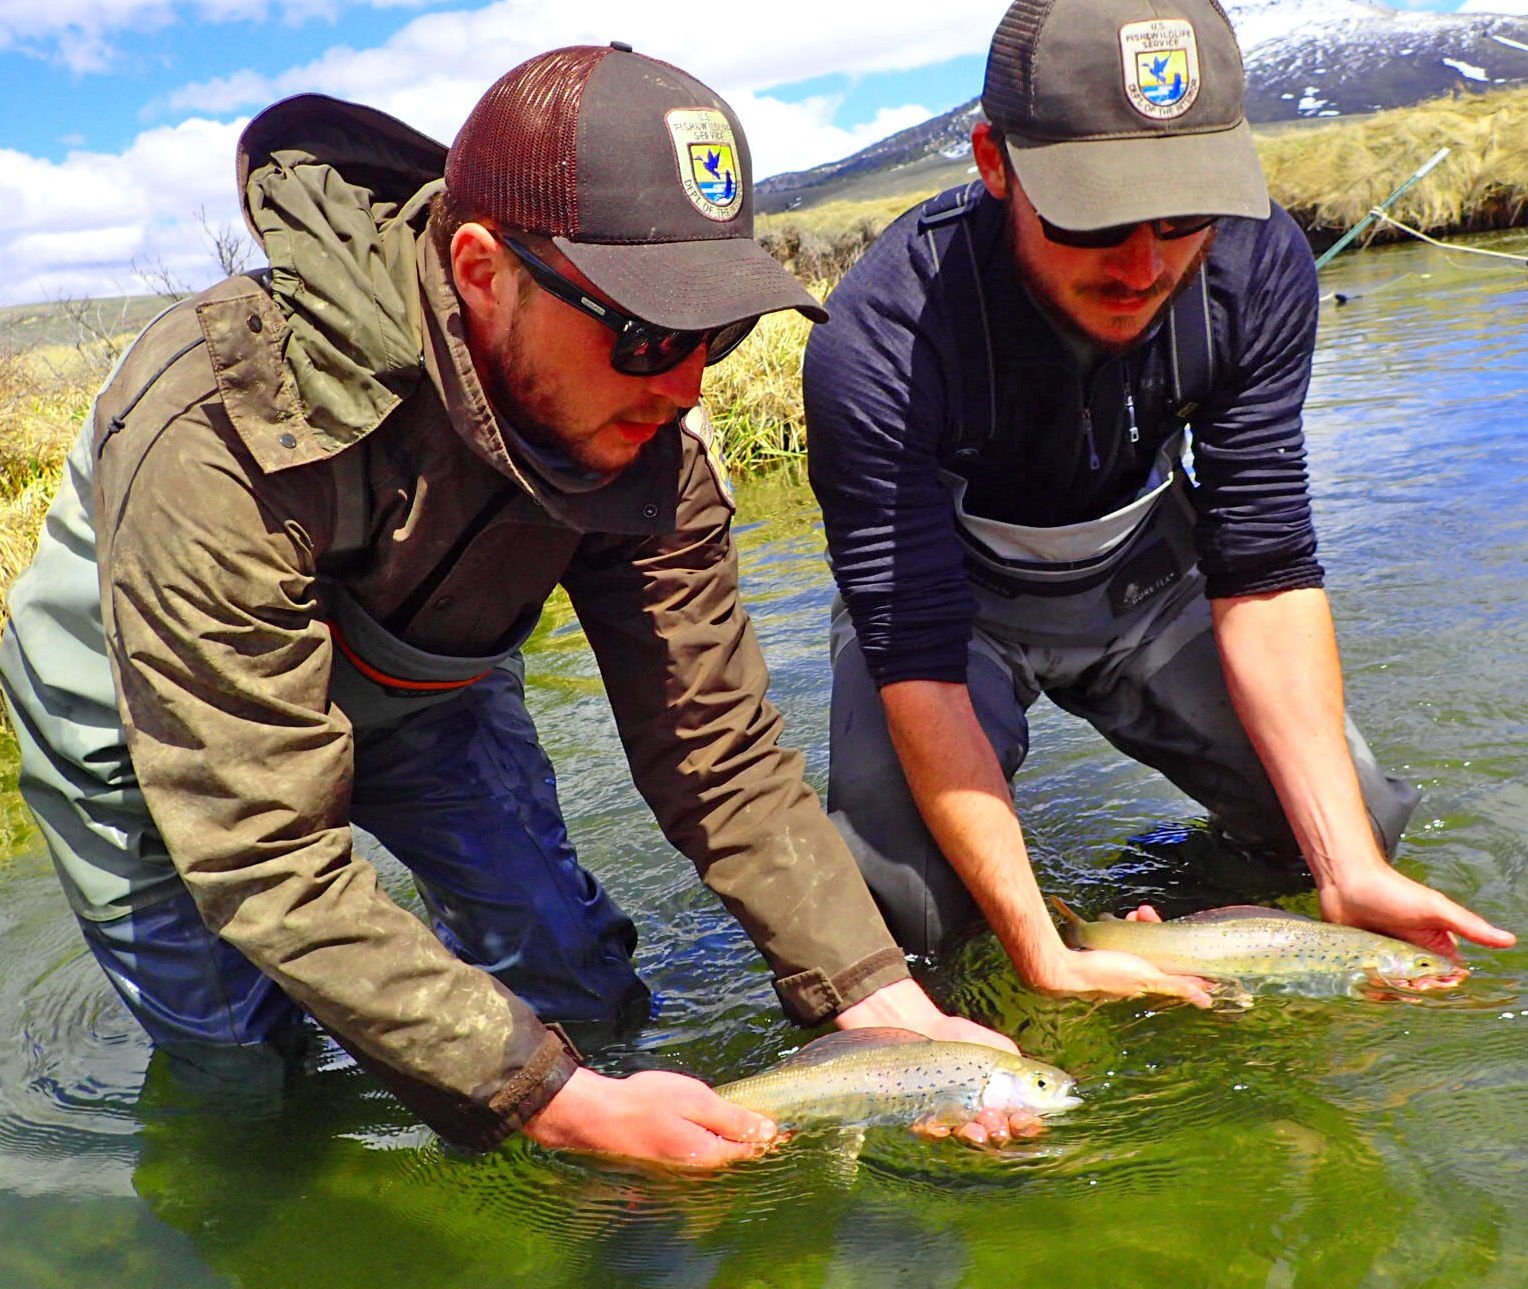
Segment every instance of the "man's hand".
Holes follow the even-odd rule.
[[[904,1029],[938,1040],[976,1043],[1018,1054],[1019,1048],[1010,1038],[996,1031],[964,1018],[947,1014],[937,1007],[924,990],[912,979],[904,979],[884,987],[840,1012],[834,1020],[837,1027],[844,1030],[872,1027],[888,1027]]]
[[[623,1078],[608,1078],[580,1067],[548,1104],[525,1125],[524,1133],[542,1146],[700,1168],[715,1167],[762,1154],[777,1137],[776,1126],[766,1118],[725,1101],[702,1081],[676,1073],[649,1070]]]
[[[1343,871],[1339,881],[1323,885],[1319,893],[1322,915],[1327,921],[1360,927],[1412,942],[1427,950],[1458,960],[1457,944],[1458,936],[1492,948],[1510,948],[1516,941],[1515,935],[1490,923],[1426,885],[1410,879],[1387,864],[1378,864]]]
[[[1197,1007],[1207,1008],[1213,1005],[1208,982],[1196,976],[1171,974],[1132,954],[1106,949],[1080,949],[1067,951],[1047,961],[1031,983],[1037,989],[1047,993],[1070,996],[1080,995],[1103,998],[1133,998],[1156,995],[1181,999]]]

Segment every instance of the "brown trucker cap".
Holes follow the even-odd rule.
[[[1267,219],[1270,209],[1266,187],[1244,112],[1244,69],[1232,27],[1217,0],[1014,0],[998,27],[990,49],[982,102],[987,119],[1004,133],[1011,162],[1027,197],[1046,220],[1062,228],[1080,230],[1188,215],[1228,215]]]
[[[566,47],[535,56],[503,75],[478,101],[450,147],[444,177],[459,209],[510,228],[546,234],[569,260],[620,308],[661,327],[699,330],[782,309],[794,308],[816,321],[826,321],[826,311],[753,237],[751,166],[745,135],[732,109],[713,91],[680,69],[615,44]]]

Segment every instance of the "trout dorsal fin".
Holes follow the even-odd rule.
[[[1279,908],[1245,904],[1228,906],[1200,911],[1173,920],[1179,923],[1216,923],[1239,920],[1253,917],[1308,922],[1314,920],[1304,915]]]
[[[812,1041],[780,1063],[778,1068],[814,1066],[837,1058],[854,1051],[872,1047],[885,1047],[930,1042],[926,1036],[909,1030],[892,1027],[867,1027],[833,1032]]]
[[[1059,896],[1053,894],[1049,896],[1051,902],[1067,922],[1073,924],[1082,924],[1085,920],[1069,907]]]
[[[1063,941],[1071,947],[1079,947],[1081,930],[1086,925],[1085,920],[1074,911],[1058,896],[1052,894],[1049,898],[1064,920],[1060,930]]]

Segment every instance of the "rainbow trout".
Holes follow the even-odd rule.
[[[783,1127],[828,1121],[856,1124],[912,1123],[927,1117],[954,1126],[969,1122],[979,1109],[990,1108],[1009,1113],[1025,1108],[1046,1115],[1080,1104],[1073,1078],[1059,1069],[1030,1058],[971,1043],[930,1040],[921,1035],[897,1028],[867,1028],[833,1033],[813,1041],[769,1071],[716,1087],[719,1096],[770,1118]]]
[[[1448,959],[1409,943],[1356,928],[1324,922],[1276,908],[1248,905],[1222,907],[1159,923],[1125,920],[1105,913],[1098,921],[1086,922],[1054,895],[1051,899],[1063,916],[1062,937],[1074,947],[1117,950],[1139,956],[1165,971],[1224,980],[1317,983],[1323,979],[1342,989],[1361,981],[1413,987],[1456,983],[1466,973]]]

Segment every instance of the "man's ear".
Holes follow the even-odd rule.
[[[501,243],[483,224],[468,221],[459,227],[452,238],[450,249],[452,274],[458,294],[468,315],[479,323],[491,322],[498,318],[505,297],[516,293],[515,275],[508,264]]]
[[[1009,185],[1003,149],[994,137],[989,122],[979,121],[973,125],[972,134],[973,158],[989,193],[995,198],[1002,200],[1008,195]]]

